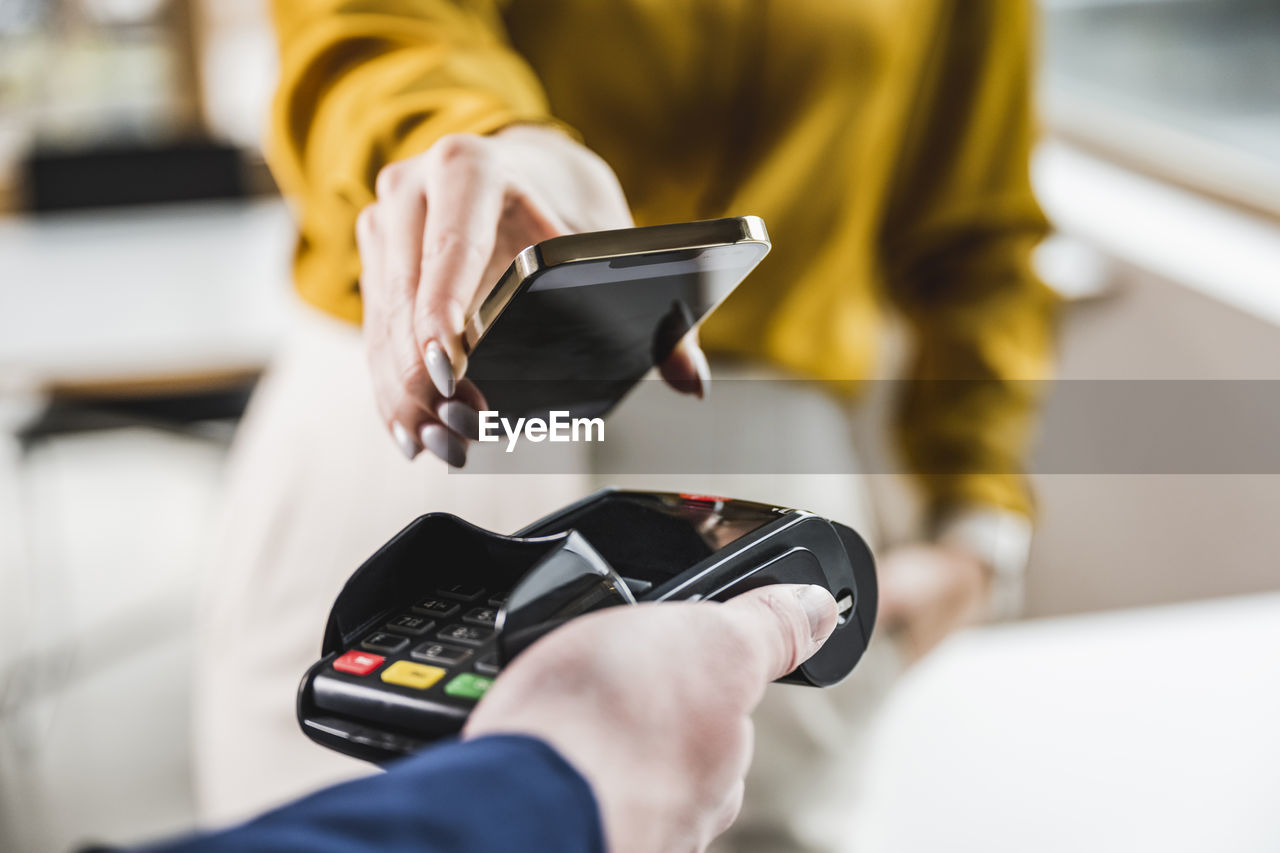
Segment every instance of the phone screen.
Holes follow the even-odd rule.
[[[506,418],[545,416],[551,411],[568,411],[571,417],[600,417],[607,413],[650,368],[665,359],[684,336],[750,272],[768,250],[765,245],[750,242],[694,249],[684,249],[561,264],[531,275],[480,339],[468,361],[467,375],[485,396],[488,407]]]
[[[558,520],[556,527],[560,530],[574,529],[584,536],[609,564],[624,577],[638,579],[659,585],[748,534],[783,516],[783,511],[756,503],[705,496],[621,492],[604,496]],[[540,530],[539,536],[550,531]]]

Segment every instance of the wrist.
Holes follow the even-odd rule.
[[[576,135],[566,126],[552,119],[548,119],[544,121],[522,120],[515,121],[496,130],[492,135],[499,138],[537,141],[546,141],[576,140]]]
[[[960,551],[973,557],[986,569],[989,582],[985,614],[988,619],[1007,619],[1017,616],[1021,611],[1024,593],[1025,576],[1033,530],[1030,519],[1022,514],[990,506],[970,505],[952,508],[937,515],[931,526],[930,537],[938,545]]]

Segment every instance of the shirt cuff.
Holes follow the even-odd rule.
[[[941,516],[934,524],[933,539],[940,544],[958,547],[979,559],[991,572],[991,587],[987,604],[987,618],[995,620],[1011,619],[1020,615],[1024,603],[1025,577],[1033,531],[1031,520],[1022,514],[993,507],[970,506],[953,509]]]
[[[303,850],[313,853],[489,853],[493,851],[554,851],[558,853],[604,853],[605,841],[596,799],[586,779],[553,748],[537,738],[520,735],[491,735],[467,741],[444,743],[388,766],[388,772],[334,786],[282,807],[238,827],[146,848],[144,853],[292,853]]]

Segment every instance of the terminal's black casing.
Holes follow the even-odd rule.
[[[382,763],[459,732],[476,700],[447,694],[442,682],[424,691],[387,683],[372,674],[360,676],[334,670],[333,662],[397,613],[453,584],[485,587],[487,598],[501,603],[495,633],[449,674],[472,672],[485,655],[505,663],[540,636],[581,612],[638,601],[724,600],[758,586],[776,583],[812,583],[824,586],[844,605],[836,631],[817,653],[781,681],[825,687],[846,678],[862,656],[874,626],[878,598],[874,562],[865,541],[850,528],[803,511],[708,496],[629,492],[604,489],[509,536],[491,533],[445,513],[419,516],[357,569],[338,596],[326,625],[320,660],[307,671],[298,691],[297,712],[303,731],[316,742],[356,757]]]

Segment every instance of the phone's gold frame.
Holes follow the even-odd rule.
[[[655,253],[753,243],[764,246],[763,258],[772,247],[764,221],[758,215],[727,218],[577,234],[558,237],[528,247],[519,253],[503,274],[494,288],[469,319],[462,338],[469,354],[526,282],[535,274],[566,263],[602,260]]]

